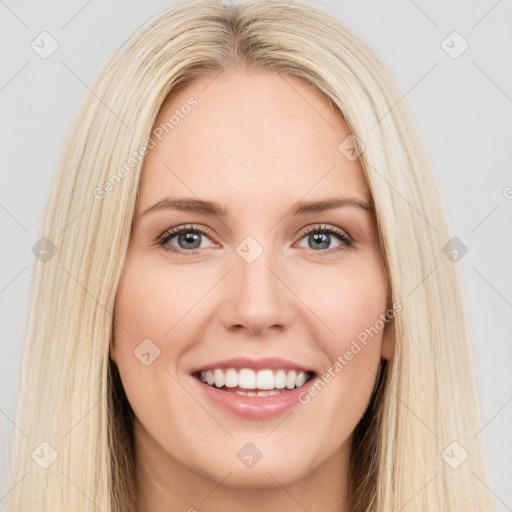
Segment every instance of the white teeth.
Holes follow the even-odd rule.
[[[292,389],[303,386],[308,379],[308,372],[280,369],[277,370],[267,369],[260,370],[256,372],[248,368],[244,368],[237,370],[233,368],[228,369],[218,369],[203,371],[200,372],[200,380],[218,388],[224,387],[233,388],[237,387],[247,390],[258,390],[253,392],[246,392],[237,390],[236,393],[247,396],[268,396],[278,394],[280,389]]]
[[[223,371],[219,369],[214,369],[215,386],[219,388],[225,385],[225,379]]]
[[[244,396],[272,396],[276,395],[280,393],[280,391],[274,390],[264,391],[260,391],[256,393],[254,392],[246,392],[238,390],[234,393]]]
[[[287,374],[286,385],[286,386],[288,389],[292,389],[295,387],[296,377],[296,372],[293,370]]]
[[[283,389],[286,385],[286,374],[284,370],[280,369],[276,373],[274,377],[274,384],[277,389]]]
[[[274,378],[272,370],[262,370],[257,373],[256,380],[256,388],[263,390],[270,390],[274,388]]]
[[[260,396],[272,396],[276,395],[280,393],[279,391],[271,390],[267,391],[261,391],[257,392],[257,395]]]
[[[237,387],[238,385],[238,374],[236,370],[232,368],[229,368],[225,373],[225,386],[230,388]]]
[[[243,368],[238,373],[238,386],[243,389],[256,389],[256,377],[255,372],[251,369]]]

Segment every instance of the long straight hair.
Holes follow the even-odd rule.
[[[35,262],[16,413],[10,457],[9,492],[4,502],[9,512],[78,511],[135,512],[138,507],[132,425],[133,413],[124,393],[119,374],[109,358],[116,293],[130,237],[143,158],[147,151],[155,118],[168,95],[201,76],[214,76],[230,70],[256,68],[301,79],[319,91],[343,116],[363,152],[359,156],[374,203],[379,237],[390,289],[390,302],[403,305],[393,320],[394,357],[382,367],[369,406],[354,432],[351,456],[350,512],[397,512],[410,509],[425,512],[489,512],[496,509],[485,483],[489,481],[479,436],[480,414],[474,374],[475,365],[460,272],[442,250],[452,236],[444,207],[425,150],[403,96],[388,71],[371,49],[343,24],[320,9],[298,1],[250,1],[237,4],[195,0],[180,3],[154,18],[133,34],[108,61],[80,107],[65,144],[51,188],[40,233],[49,248],[47,257]]]

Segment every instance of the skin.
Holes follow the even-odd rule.
[[[135,220],[116,298],[114,340],[110,355],[119,368],[125,392],[136,416],[134,426],[137,455],[137,475],[144,512],[207,510],[211,512],[248,511],[300,511],[345,511],[351,435],[369,403],[381,357],[388,359],[392,356],[392,322],[387,324],[307,405],[300,404],[281,416],[268,420],[247,420],[220,409],[205,396],[190,374],[191,368],[231,357],[282,357],[315,369],[319,375],[328,370],[364,329],[374,325],[387,308],[387,289],[374,214],[355,205],[296,216],[284,215],[293,202],[336,196],[372,201],[360,163],[346,158],[337,147],[351,133],[342,117],[314,88],[296,79],[261,70],[238,70],[198,79],[165,102],[154,125],[159,126],[192,96],[199,102],[145,157],[139,188]],[[226,218],[174,210],[160,210],[142,215],[145,210],[166,196],[208,199],[221,203],[228,211]],[[165,251],[156,241],[168,229],[190,224],[210,231],[211,235],[200,235],[200,249],[190,249],[182,234],[166,242],[180,252]],[[325,243],[303,234],[304,228],[324,224],[347,232],[355,243],[349,248],[332,233]],[[235,249],[248,236],[252,236],[264,251],[252,264],[241,258]],[[160,349],[160,355],[147,367],[134,354],[134,350],[147,337]],[[236,456],[248,441],[257,446],[264,456],[249,469]]]

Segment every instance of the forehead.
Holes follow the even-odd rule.
[[[370,195],[360,163],[348,159],[337,147],[351,133],[341,114],[318,92],[310,85],[295,77],[278,75],[272,71],[256,70],[229,72],[225,70],[222,74],[200,77],[169,97],[162,106],[154,125],[152,139],[156,143],[145,158],[140,184],[138,212],[165,196],[196,196],[215,200],[233,207],[247,205],[247,201],[258,201],[262,204],[273,204],[330,195],[352,196],[370,202]]]

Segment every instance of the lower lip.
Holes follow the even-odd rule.
[[[301,403],[299,400],[299,395],[307,390],[315,378],[313,378],[307,381],[303,386],[282,392],[276,395],[263,397],[243,396],[233,392],[228,392],[204,383],[196,377],[192,376],[193,380],[197,383],[209,399],[217,405],[238,416],[249,419],[258,420],[263,420],[277,417]]]

